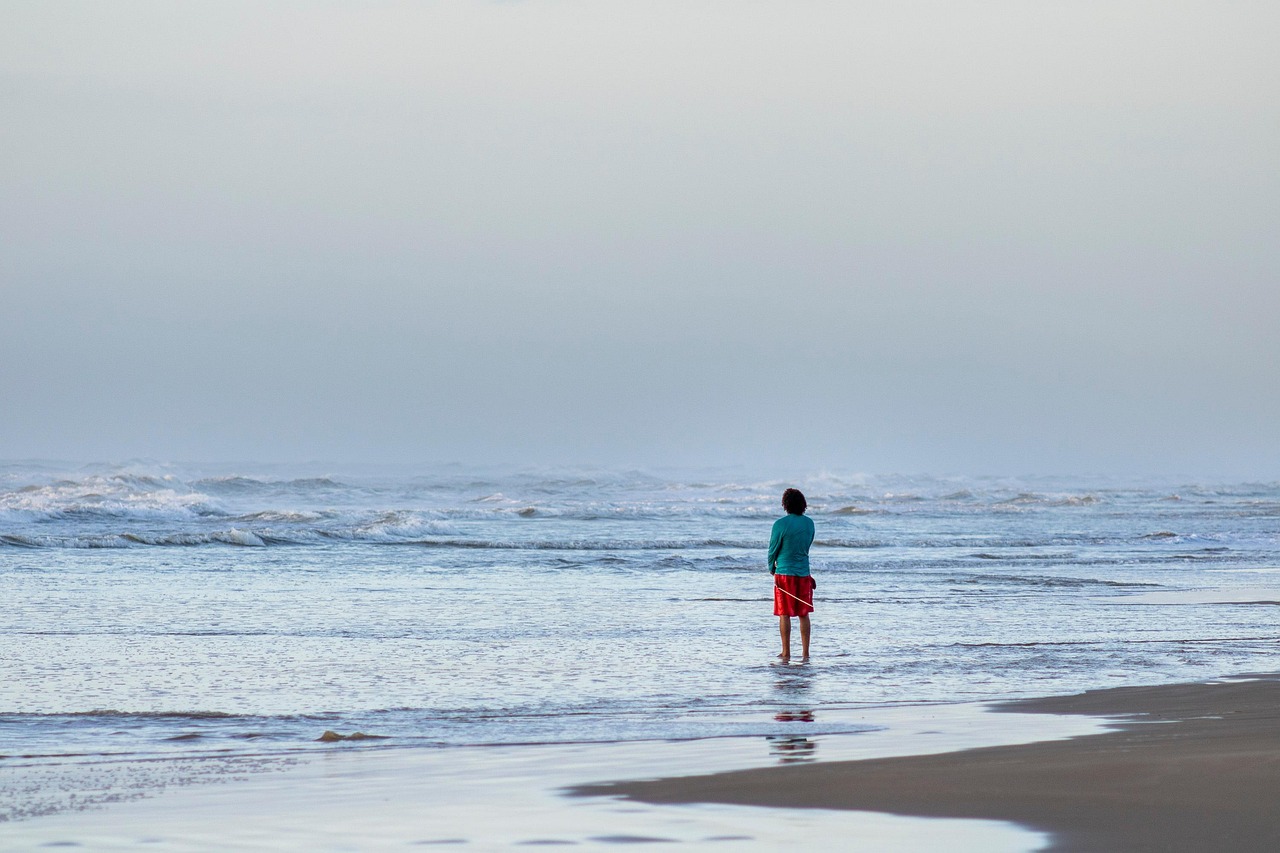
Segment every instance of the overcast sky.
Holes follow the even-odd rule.
[[[0,458],[122,459],[723,465],[933,473],[1171,473],[1280,478],[1280,5],[1273,2],[803,2],[608,0],[501,2],[77,3],[0,1]]]

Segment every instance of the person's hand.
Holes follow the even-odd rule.
[[[776,570],[774,568],[770,568],[770,573],[771,575],[775,575],[776,574]]]
[[[812,575],[811,577],[811,584],[813,589],[816,589],[817,585],[816,579],[812,578]]]

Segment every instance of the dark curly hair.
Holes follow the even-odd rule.
[[[807,502],[803,493],[796,489],[792,488],[787,488],[782,495],[782,505],[787,513],[800,515],[804,514],[807,508]]]

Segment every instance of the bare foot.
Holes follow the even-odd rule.
[[[806,655],[801,658],[801,663],[809,663],[810,659],[808,655]]]
[[[778,659],[783,662],[786,663],[790,661],[790,655],[783,653],[777,655]]]

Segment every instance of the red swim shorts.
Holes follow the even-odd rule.
[[[774,616],[799,616],[806,615],[814,610],[813,601],[814,583],[812,577],[774,574]]]

